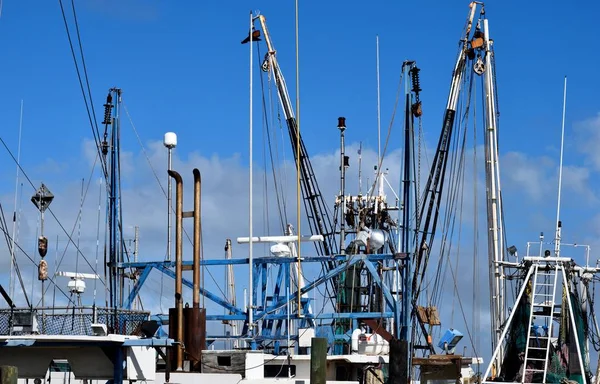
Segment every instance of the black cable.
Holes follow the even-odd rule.
[[[16,261],[16,254],[13,250],[11,239],[7,236],[8,228],[5,217],[2,204],[0,202],[0,218],[1,216],[0,227],[5,228],[4,232],[7,245],[11,254],[12,259],[14,256],[13,265],[14,265],[16,274],[18,278],[28,307],[32,306],[31,305],[25,288],[23,279],[17,262]],[[17,221],[15,217],[13,217],[13,221]]]
[[[96,132],[99,132],[92,96],[89,80],[85,59],[83,49],[77,17],[75,7],[74,0],[71,0],[72,9],[73,13],[74,21],[76,29],[77,37],[80,53],[82,65],[84,73],[85,79],[86,84],[91,107],[94,124],[95,124]]]
[[[265,122],[265,126],[267,133],[267,140],[269,151],[269,155],[272,168],[274,187],[275,187],[276,197],[282,229],[284,232],[286,228],[285,224],[287,221],[287,217],[286,213],[284,209],[282,209],[282,204],[280,200],[280,189],[276,179],[275,170],[271,140],[270,130],[268,120],[266,104],[264,88],[264,75],[261,74],[260,79],[262,98],[262,103],[264,115]],[[257,55],[260,60],[260,46],[257,41]]]
[[[93,106],[90,108],[86,94],[74,47],[65,12],[63,5],[62,0],[59,0],[59,2],[67,36],[79,83],[89,121],[99,157],[103,159],[101,151],[101,142],[99,130],[95,121],[96,120],[95,113]],[[108,174],[106,162],[101,160],[102,170],[106,180]],[[84,70],[87,82],[87,70],[84,63]],[[78,26],[77,28],[77,34],[79,39]],[[87,83],[87,88],[90,89],[88,81]],[[83,52],[81,52],[83,62]],[[81,42],[78,38],[80,45],[81,48]],[[90,103],[91,101],[91,92],[90,94]],[[91,110],[94,111],[92,116]]]
[[[34,266],[38,266],[38,265],[32,257],[16,242],[15,241],[15,246],[32,262]],[[48,280],[58,288],[58,289],[71,303],[75,304],[71,298],[60,288],[52,278],[48,277],[47,280]],[[12,238],[5,229],[1,226],[0,225],[0,229],[9,240],[12,241]]]
[[[94,268],[74,241],[50,207],[48,207],[47,210],[56,221],[61,229],[67,236],[69,240],[75,247],[77,251],[84,259],[86,263],[93,271]],[[25,171],[16,159],[14,155],[5,142],[1,136],[0,141],[7,151],[20,170],[23,175],[35,191],[36,188],[32,181],[29,177]],[[99,278],[100,281],[104,284],[103,280]]]
[[[91,113],[86,94],[80,71],[71,36],[69,29],[67,20],[63,5],[62,0],[59,0],[59,3],[69,43],[77,74],[78,79],[80,86],[86,109],[88,116],[89,122],[92,128],[92,130],[96,144],[99,151],[100,138],[99,133],[97,129],[95,129],[94,120]]]

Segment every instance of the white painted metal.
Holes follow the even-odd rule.
[[[533,264],[534,272],[531,297],[530,316],[523,367],[523,372],[521,383],[530,382],[529,376],[537,372],[543,372],[543,382],[546,382],[546,378],[548,366],[547,362],[550,352],[555,301],[555,296],[559,270],[563,269],[562,265],[557,263],[549,270],[544,270],[548,266],[540,263]],[[548,327],[546,336],[534,335],[532,331],[534,320],[543,320],[544,324]],[[529,368],[529,366],[539,365],[538,362],[543,362],[543,369]],[[543,350],[544,358],[541,358],[534,352]],[[537,357],[531,357],[532,354]],[[551,293],[547,292],[551,289]]]
[[[497,361],[501,358],[500,350],[503,349],[501,343],[497,343],[494,349],[493,355],[484,375],[484,379],[490,377],[490,374]],[[527,287],[527,284],[530,279],[532,275],[534,270],[533,264],[529,269],[516,299],[514,303],[519,303],[525,292]],[[517,306],[511,311],[506,323],[504,326],[499,340],[504,340],[507,334],[510,329],[510,325],[513,319],[516,312]]]
[[[572,330],[577,330],[572,304],[569,292],[570,292],[568,285],[567,280],[566,274],[564,268],[562,268],[562,272],[563,284],[567,292],[566,298],[569,311],[569,315],[571,322],[570,326]],[[581,354],[581,347],[579,343],[579,337],[575,337],[575,344],[576,344],[578,360],[579,360],[580,371],[584,376],[586,371],[583,362],[583,357]]]
[[[236,306],[235,276],[233,270],[233,265],[230,264],[226,266],[226,299],[231,305]],[[234,339],[232,347],[236,349],[240,347],[240,341],[234,338],[239,335],[242,324],[241,325],[241,321],[229,320],[225,326],[229,325],[230,329],[230,334]],[[228,260],[232,259],[231,240],[227,238],[225,248],[225,259]]]
[[[252,237],[252,242],[257,243],[278,243],[297,242],[299,236],[295,235],[291,236],[266,236]],[[301,241],[306,242],[323,241],[323,235],[310,235],[308,236],[301,236]],[[237,240],[238,244],[249,243],[251,240],[247,237],[238,237]]]
[[[561,230],[560,217],[561,194],[562,180],[563,162],[564,142],[565,122],[566,106],[566,102],[567,80],[566,75],[564,80],[563,103],[562,119],[561,132],[560,154],[559,167],[558,188],[557,211],[556,225],[555,242],[555,256],[559,257],[560,255]]]
[[[500,262],[505,260],[502,227],[503,229],[503,221],[500,192],[500,176],[498,146],[498,133],[497,128],[495,90],[493,76],[494,72],[492,59],[493,55],[492,44],[489,35],[488,19],[483,19],[483,25],[484,41],[486,49],[485,62],[485,106],[486,110],[485,141],[486,184],[488,235],[488,252],[490,265],[493,266],[493,286],[492,299],[494,304],[493,309],[493,319],[492,323],[496,338],[495,343],[502,344],[499,338],[501,325],[504,321],[505,314],[503,268]],[[499,359],[496,364],[499,370],[501,366]],[[504,355],[502,348],[500,356]]]
[[[249,219],[249,277],[248,284],[249,288],[248,327],[251,335],[253,331],[254,326],[253,321],[253,48],[253,41],[252,37],[253,27],[253,16],[251,11],[249,26],[250,35],[249,50],[250,86],[249,115]]]
[[[145,381],[154,381],[156,373],[156,351],[154,348],[146,346],[133,346],[126,349],[126,374],[125,378],[132,381],[136,381],[140,380]]]
[[[171,262],[172,236],[172,178],[168,176],[167,180],[168,184],[167,197],[168,202],[167,217],[167,225],[168,229],[167,234],[167,251],[166,260]],[[172,170],[172,150],[176,147],[177,143],[177,135],[173,132],[167,132],[164,136],[163,144],[168,150],[168,170]]]
[[[78,279],[99,279],[99,275],[95,274],[85,273],[79,273],[69,272],[59,271],[55,274],[58,276],[71,278]]]

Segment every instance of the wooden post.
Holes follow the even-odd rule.
[[[326,384],[327,362],[327,352],[328,346],[326,338],[312,338],[311,343],[311,352],[310,375],[310,384]]]
[[[404,384],[408,383],[410,375],[409,374],[411,367],[408,366],[408,342],[405,340],[392,339],[390,342],[389,367],[389,375],[388,384]]]
[[[15,366],[0,366],[0,384],[17,384],[18,380],[18,368]]]

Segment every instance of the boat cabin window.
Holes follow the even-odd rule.
[[[217,364],[220,366],[231,366],[231,356],[217,356]]]
[[[277,365],[264,365],[264,377],[267,378],[288,377],[288,365],[284,363],[284,365],[279,364]],[[296,365],[290,365],[289,367],[290,369],[289,371],[293,377],[296,373]]]

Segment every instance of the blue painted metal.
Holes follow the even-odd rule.
[[[200,293],[226,310],[226,314],[207,314],[207,321],[244,321],[242,332],[238,339],[248,341],[251,348],[258,348],[262,342],[269,343],[275,350],[280,350],[281,342],[287,339],[287,305],[288,301],[295,302],[298,296],[297,288],[292,286],[290,271],[297,259],[291,258],[266,256],[253,259],[255,301],[256,305],[254,316],[255,321],[262,324],[262,334],[249,337],[247,320],[248,315],[244,308],[235,307],[217,295],[203,288],[200,289]],[[359,319],[374,318],[394,318],[398,324],[403,312],[389,289],[378,275],[375,263],[393,260],[393,254],[362,254],[358,255],[337,255],[330,258],[339,261],[338,266],[301,289],[300,296],[307,293],[336,276],[342,274],[357,263],[363,262],[373,278],[374,284],[380,288],[385,298],[384,312],[360,312],[338,313],[327,311],[311,315],[308,310],[310,300],[304,296],[301,300],[302,308],[300,317],[296,312],[289,315],[291,321],[300,321],[299,326],[314,325],[316,320],[349,319],[356,328]],[[127,306],[132,304],[153,268],[172,278],[175,276],[174,262],[151,262],[119,263],[120,268],[135,268],[140,272],[138,281],[127,299]],[[248,265],[248,259],[231,259],[227,260],[205,259],[201,264],[205,266]],[[272,292],[268,292],[269,272],[272,265],[277,265],[277,275]],[[302,263],[322,263],[324,257],[308,257],[302,258]],[[168,315],[156,315],[151,318],[163,324],[168,324]],[[349,341],[349,334],[345,333],[336,336],[336,339]],[[231,339],[236,337],[223,335],[208,337],[212,339]],[[184,277],[183,284],[192,289],[193,284]],[[289,335],[290,340],[297,340],[298,334]],[[191,261],[184,261],[184,265],[191,265]]]
[[[203,288],[200,288],[200,294],[204,295],[205,297],[227,309],[235,313],[241,314],[245,312],[232,305],[228,302],[209,291]],[[175,272],[171,269],[159,267],[158,270],[169,276],[174,279],[175,277]],[[193,283],[187,279],[183,278],[182,283],[189,288],[193,289]]]
[[[403,76],[405,80],[405,89],[406,101],[405,110],[404,161],[403,178],[401,188],[403,200],[402,222],[399,251],[405,255],[402,271],[402,309],[401,316],[396,328],[396,335],[402,340],[411,342],[412,326],[412,311],[413,307],[412,282],[413,274],[412,270],[413,252],[416,246],[416,231],[420,225],[418,221],[412,228],[413,217],[420,217],[417,201],[420,191],[416,190],[414,159],[414,115],[411,109],[416,100],[413,93],[414,89],[418,88],[418,84],[412,84],[411,70],[417,67],[415,62],[404,62],[403,67]],[[406,366],[412,366],[412,353],[407,353],[406,358]]]
[[[6,347],[21,347],[26,346],[26,347],[34,345],[36,341],[33,339],[10,339],[5,341],[3,346]]]
[[[135,346],[156,347],[167,347],[171,346],[175,344],[175,340],[168,338],[146,338],[144,339],[128,339],[123,342],[123,347]]]
[[[339,265],[335,268],[330,270],[326,274],[315,280],[300,290],[300,294],[306,293],[314,288],[319,285],[322,284],[358,262],[363,260],[365,255],[355,255],[350,258],[347,263]],[[268,313],[276,310],[286,305],[288,301],[292,300],[298,296],[298,292],[296,291],[290,295],[286,295],[285,299],[281,299],[269,307],[264,311],[258,313],[254,316],[257,320],[261,319]]]
[[[108,191],[107,198],[107,210],[109,250],[109,299],[110,307],[114,309],[112,320],[112,326],[117,328],[117,310],[123,303],[118,302],[121,295],[122,270],[117,268],[117,264],[123,261],[123,245],[121,233],[121,220],[120,181],[120,89],[111,88],[109,91],[109,98],[115,102],[113,103],[106,102],[113,105],[112,115],[110,121],[110,143],[105,144],[109,146],[109,153],[107,187]],[[105,134],[105,139],[109,127],[107,123]]]
[[[132,289],[124,305],[125,309],[130,309],[138,294],[143,285],[150,274],[153,267],[151,264],[141,269],[142,271]]]
[[[382,291],[387,302],[391,309],[393,309],[396,307],[396,303],[388,287],[384,285],[380,278],[378,273],[373,265],[371,261],[366,261],[364,264],[371,275],[375,283],[379,286]],[[399,320],[398,318],[394,320]]]
[[[114,370],[112,384],[119,384],[123,383],[124,373],[124,356],[122,348],[115,348],[114,352],[113,359]]]
[[[116,263],[119,268],[128,269],[143,268],[151,264],[156,268],[160,267],[171,268],[175,268],[175,263],[167,261],[155,261],[153,262],[126,262]],[[231,259],[204,259],[200,261],[200,266],[215,266],[238,265],[245,265],[249,264],[248,258],[233,258]],[[253,264],[260,264],[264,263],[271,264],[285,264],[296,263],[298,259],[286,257],[276,257],[267,256],[263,257],[257,257],[253,258]],[[325,259],[330,260],[346,262],[348,258],[354,256],[344,255],[336,255],[329,257],[307,256],[301,258],[302,264],[309,263],[322,263]],[[367,260],[376,261],[394,260],[394,255],[387,253],[379,254],[357,255],[361,257],[365,256]],[[185,260],[181,263],[185,267],[191,267],[193,262],[189,260]]]
[[[278,270],[278,272],[275,286],[273,290],[273,295],[266,302],[267,305],[270,305],[275,302],[279,300],[279,295],[282,283],[284,280],[285,268],[281,267]],[[275,324],[275,330],[274,334],[277,335],[279,334],[281,326],[281,320],[274,321],[274,320],[270,318],[266,321],[267,329],[272,330]],[[278,342],[275,346],[277,350],[279,346]],[[289,277],[289,274],[286,275]]]

